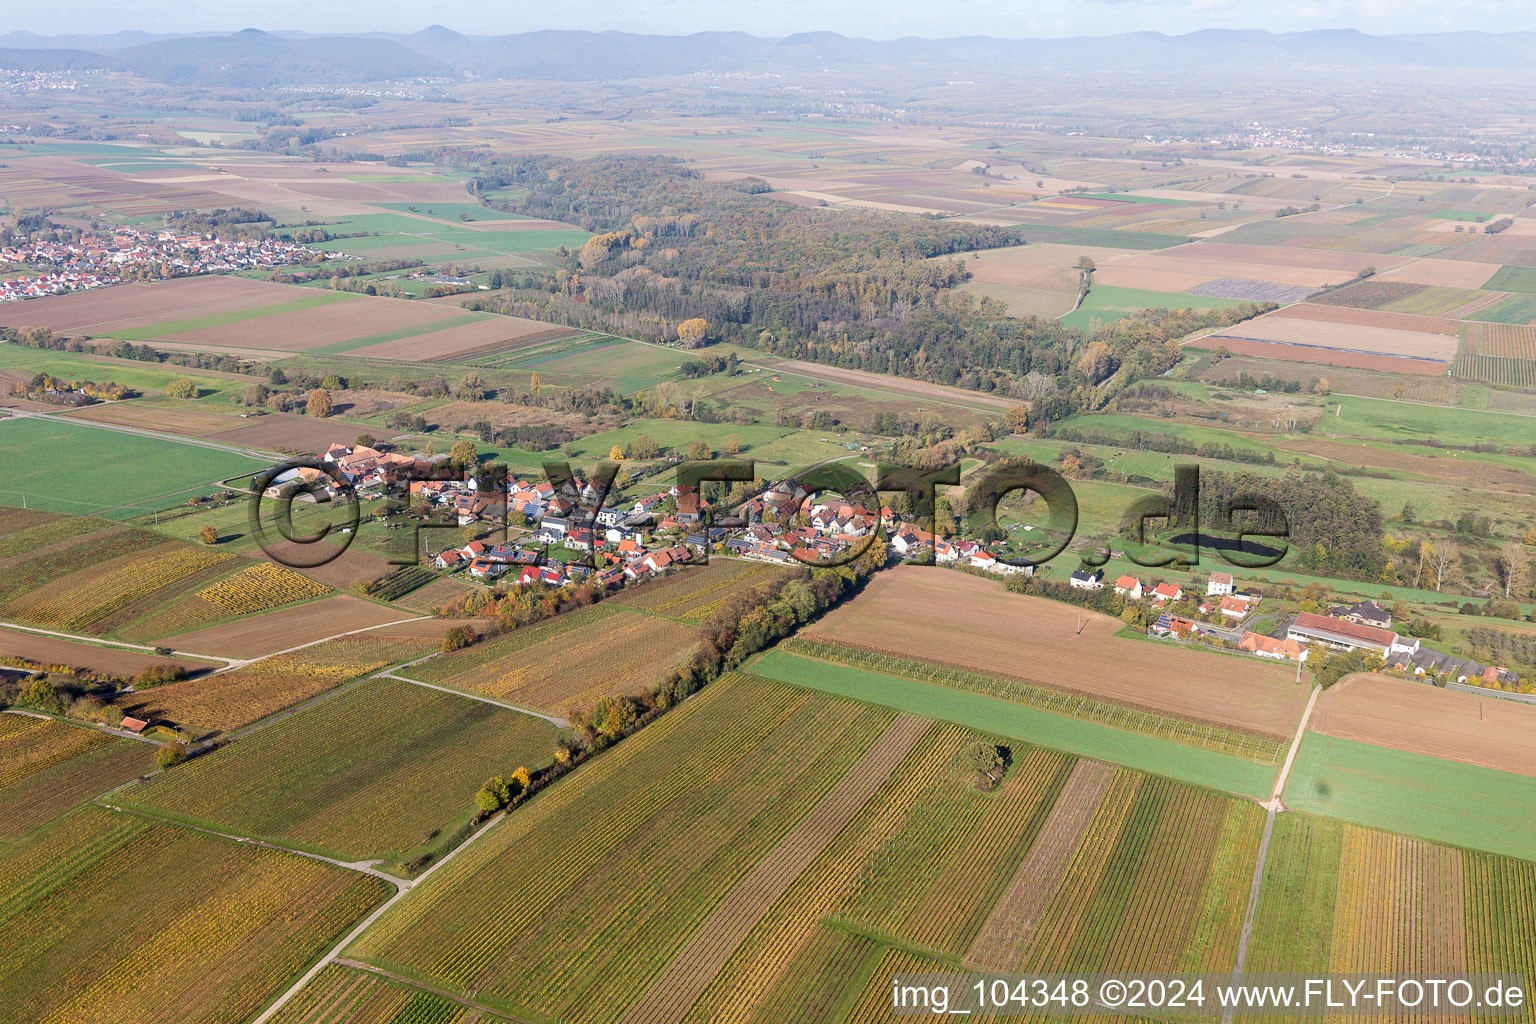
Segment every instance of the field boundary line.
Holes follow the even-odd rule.
[[[389,679],[403,682],[476,701],[544,720],[562,729],[568,729],[571,724],[568,720],[531,709],[499,701],[477,694],[437,684],[398,675],[392,670],[387,670],[368,677]]]
[[[651,980],[620,1020],[620,1024],[673,1024],[682,1020],[770,909],[861,810],[932,725],[927,719],[901,713],[839,780],[760,861],[722,897],[685,943]]]
[[[461,995],[457,995],[445,990],[366,962],[339,957],[332,962],[338,965],[368,972],[414,989],[434,995],[469,1009],[473,1009],[492,1016],[498,1020],[506,1020],[521,1024],[530,1024],[503,1011]]]
[[[117,812],[161,822],[230,841],[296,855],[325,863],[335,867],[373,876],[403,889],[408,889],[412,882],[371,867],[375,860],[348,862],[316,853],[290,847],[271,841],[220,830],[192,823],[176,817],[157,813],[151,809],[135,804],[125,806],[98,800],[99,805]]]
[[[0,628],[49,636],[97,646],[147,652],[152,654],[157,650],[155,646],[108,640],[101,638],[82,636],[8,622],[0,622]],[[180,657],[225,662],[229,665],[236,665],[239,660],[223,656],[196,653],[171,649],[171,655]]]
[[[336,962],[341,952],[410,892],[455,858],[472,844],[491,831],[508,816],[509,811],[503,811],[487,822],[417,877],[397,883],[397,891],[353,928],[291,986],[279,996],[258,1016],[248,1024],[266,1024],[295,996],[330,963]]]
[[[229,666],[214,673],[218,674],[238,668],[243,668],[280,655],[295,653],[320,644],[369,631],[430,619],[432,616],[422,615],[364,627],[321,638],[286,649],[270,652],[251,659],[242,660],[236,659],[218,659],[232,662]]]
[[[1263,877],[1277,813],[1285,809],[1281,799],[1284,787],[1308,728],[1308,724],[1322,691],[1322,687],[1314,686],[1285,760],[1275,782],[1270,799],[1260,804],[1266,808],[1266,818],[1257,854],[1241,931],[1238,942],[1232,978],[1233,986],[1240,984],[1245,965],[1263,882]],[[1229,1006],[1223,1014],[1222,1024],[1232,1024],[1235,1010]]]

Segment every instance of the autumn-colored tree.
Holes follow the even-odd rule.
[[[721,443],[722,450],[725,454],[734,456],[740,453],[743,449],[743,443],[737,435],[733,434],[726,434]],[[1536,533],[1535,529],[1532,533]]]
[[[648,460],[658,458],[660,454],[660,448],[654,438],[647,434],[640,434],[630,444],[630,457],[634,459]]]
[[[1327,378],[1320,378],[1313,388],[1314,394],[1318,396],[1328,396],[1331,392],[1331,387]]]
[[[315,389],[309,394],[306,406],[306,411],[311,417],[324,418],[330,416],[333,410],[333,404],[331,396],[328,392],[322,389]]]
[[[1536,546],[1536,526],[1528,530],[1528,531],[1523,540],[1523,544],[1530,546]]]
[[[702,318],[691,318],[680,323],[677,328],[679,341],[685,348],[696,348],[704,344],[708,331],[708,322]]]
[[[168,397],[180,399],[196,399],[200,393],[197,381],[189,378],[181,378],[168,383],[165,388],[165,393]]]
[[[1104,341],[1093,341],[1087,347],[1078,361],[1077,366],[1080,373],[1091,382],[1096,383],[1106,377],[1112,372],[1114,365],[1110,347]]]
[[[455,467],[468,468],[476,464],[478,459],[478,449],[474,441],[462,440],[453,444],[449,454],[449,460]]]
[[[1009,408],[1004,418],[1009,433],[1020,434],[1027,432],[1029,425],[1029,418],[1028,409],[1022,405]]]
[[[690,460],[706,460],[712,457],[712,452],[708,444],[701,440],[696,440],[689,445],[688,456]]]
[[[623,445],[615,444],[610,448],[609,460],[615,462],[622,461],[625,456]]]
[[[210,524],[206,524],[201,527],[200,536],[202,543],[212,546],[218,542],[218,534],[214,526]]]
[[[273,392],[269,396],[265,404],[268,409],[275,412],[287,412],[291,409],[292,400],[289,394],[282,392]]]
[[[539,374],[536,371],[531,374],[529,386],[530,393],[536,398],[540,397],[542,390],[542,382]]]
[[[186,757],[187,751],[185,745],[178,740],[170,740],[160,746],[155,758],[156,766],[163,770],[167,770],[181,763]]]
[[[525,767],[520,767],[512,773],[509,781],[516,789],[514,795],[520,794],[528,789],[531,784],[531,776],[529,770]]]

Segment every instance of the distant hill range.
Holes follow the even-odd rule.
[[[963,75],[966,70],[1121,71],[1161,72],[1192,68],[1263,71],[1312,67],[1349,68],[1530,69],[1536,33],[1457,33],[1375,36],[1352,30],[1324,30],[1278,34],[1261,31],[1207,30],[1176,37],[1150,32],[1056,39],[1001,39],[990,37],[872,40],[816,31],[771,40],[739,32],[708,32],[685,36],[554,30],[499,36],[472,36],[435,26],[412,34],[317,35],[249,29],[231,34],[157,35],[140,31],[105,35],[40,36],[25,32],[0,33],[0,68],[47,70],[99,68],[127,71],[170,84],[256,87],[283,84],[350,84],[430,78],[508,78],[566,80],[647,78],[697,72],[767,72],[775,69],[926,68],[933,74]]]

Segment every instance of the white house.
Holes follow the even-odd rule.
[[[1208,579],[1207,596],[1229,596],[1235,592],[1235,582],[1231,573],[1212,572]]]

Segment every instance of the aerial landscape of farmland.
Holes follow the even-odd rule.
[[[375,27],[283,0],[236,33],[169,6],[69,1],[0,27],[0,994],[0,1024],[864,1024],[901,1018],[1258,1021],[1243,986],[1295,982],[1291,1017],[1536,1021],[1531,1002],[1491,1002],[1536,980],[1536,140],[1529,108],[1532,14],[1511,7],[1068,4],[1046,14],[954,3],[752,10],[734,0],[632,11],[586,2],[519,20],[482,8],[419,32],[422,13],[380,4]],[[1308,983],[1467,978],[1475,1004],[1309,1003]],[[1105,980],[1203,986],[1204,1002],[1115,1007]],[[1061,982],[1031,1004],[1024,977]]]

